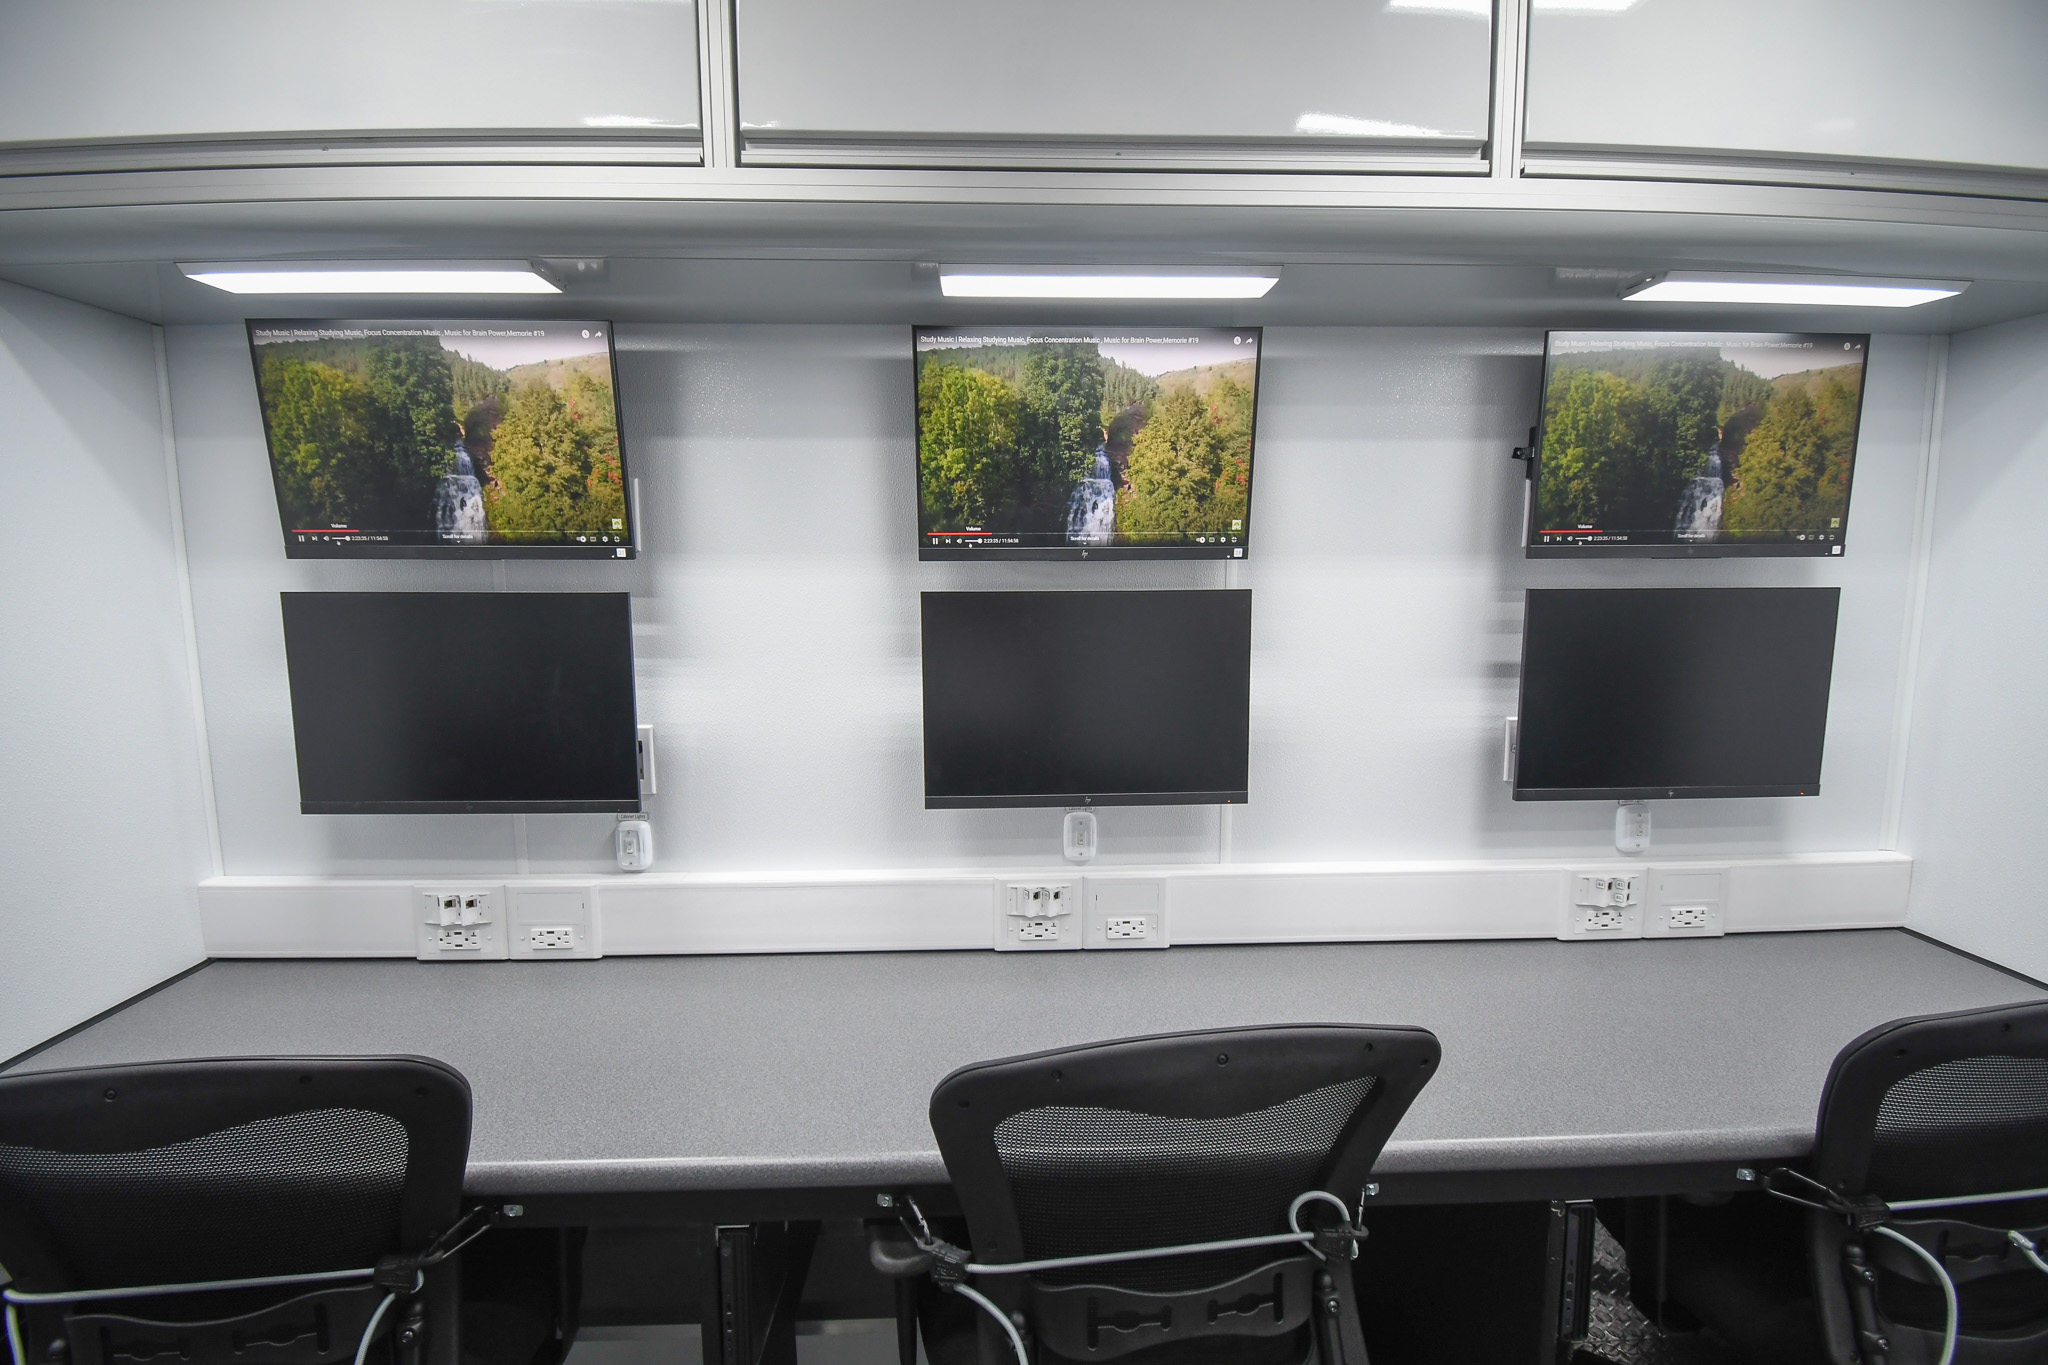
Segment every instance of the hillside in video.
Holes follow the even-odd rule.
[[[369,529],[416,533],[425,543],[551,543],[582,536],[625,539],[626,509],[608,343],[603,328],[515,323],[441,327],[395,323],[251,327],[262,404],[286,530]]]
[[[1040,334],[1012,337],[921,332],[918,342],[917,391],[921,529],[927,537],[995,533],[1032,545],[1148,545],[1243,540],[1249,503],[1258,340],[1256,332],[1193,329],[1169,334]]]
[[[1537,508],[1538,533],[1594,529],[1677,543],[1839,536],[1846,512],[1856,443],[1865,348],[1835,337],[1760,346],[1692,344],[1554,353],[1547,376]]]

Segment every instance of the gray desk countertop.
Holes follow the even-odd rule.
[[[417,1053],[444,1059],[468,1076],[476,1096],[469,1187],[476,1194],[721,1190],[941,1182],[945,1175],[925,1117],[929,1091],[952,1068],[973,1061],[1129,1034],[1268,1022],[1346,1021],[1424,1025],[1440,1036],[1444,1062],[1382,1156],[1385,1174],[1638,1165],[1800,1156],[1811,1148],[1820,1087],[1836,1050],[1865,1029],[1897,1016],[2040,998],[2034,986],[1899,931],[1870,931],[1594,944],[1529,941],[1181,948],[1160,952],[1013,954],[974,952],[608,959],[598,962],[447,964],[382,961],[219,961],[24,1061],[19,1070],[224,1054]]]

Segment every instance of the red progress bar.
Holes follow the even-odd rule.
[[[936,537],[987,537],[995,533],[984,531],[963,531],[961,532],[930,532],[926,534]]]
[[[329,528],[293,528],[293,534],[310,533],[314,534],[327,533],[360,533],[354,528]]]

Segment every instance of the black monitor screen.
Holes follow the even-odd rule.
[[[1839,596],[1837,588],[1528,590],[1526,599],[1515,798],[1641,800],[1656,797],[1814,796],[1819,790]]]
[[[1247,798],[1251,593],[1241,590],[926,593],[921,596],[926,808],[1243,803]]]
[[[624,593],[287,593],[281,596],[303,814],[474,812],[613,812],[639,810],[630,596]]]
[[[1527,541],[1528,557],[1831,556],[1844,551],[1869,336],[1844,334],[1659,332],[1551,332],[1547,340],[1543,400]]]
[[[635,549],[632,501],[619,429],[610,323],[523,321],[285,320],[247,323],[286,553],[289,558],[504,557],[632,558]]]
[[[921,327],[914,330],[920,553],[922,559],[1244,558],[1248,554],[1260,328],[1065,328]]]

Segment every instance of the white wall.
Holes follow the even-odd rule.
[[[1220,564],[920,564],[915,560],[911,388],[907,327],[627,327],[618,329],[628,464],[642,482],[645,552],[632,564],[289,562],[283,557],[245,339],[240,327],[171,328],[170,365],[226,871],[250,876],[606,871],[610,817],[537,816],[511,817],[300,817],[277,597],[284,589],[629,587],[634,593],[642,718],[659,726],[663,791],[650,802],[664,872],[749,872],[1056,864],[1058,811],[924,811],[921,796],[917,591],[965,587],[1218,586],[1230,575],[1255,594],[1251,805],[1224,815],[1207,808],[1111,809],[1101,814],[1106,864],[1611,856],[1611,804],[1511,802],[1499,775],[1500,719],[1515,707],[1521,589],[1536,585],[1839,584],[1845,589],[1822,795],[1811,800],[1670,802],[1657,805],[1659,854],[1729,857],[1876,849],[1882,834],[1928,386],[1926,338],[1880,337],[1873,347],[1847,555],[1842,559],[1566,564],[1520,557],[1521,469],[1506,457],[1534,419],[1542,337],[1535,331],[1268,328],[1255,479],[1253,558],[1232,570]]]
[[[0,547],[0,838],[9,877],[0,905],[0,1059],[18,1052],[201,960],[195,883],[211,869],[152,327],[10,285],[0,284],[0,506],[6,517]]]
[[[1946,387],[1931,560],[1928,575],[1900,847],[1917,858],[1910,923],[1940,939],[2038,977],[2048,977],[2048,914],[2044,914],[2041,858],[2048,850],[2048,647],[2048,535],[2048,315],[1962,334],[1953,339]]]

